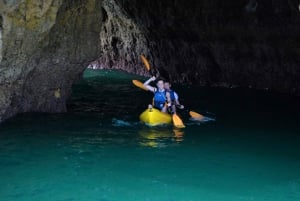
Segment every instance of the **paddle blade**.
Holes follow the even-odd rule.
[[[141,59],[143,62],[148,72],[149,70],[150,72],[150,65],[146,58],[142,55],[141,54]]]
[[[144,86],[144,84],[138,80],[132,80],[132,82],[135,86],[147,91],[148,91],[148,88]]]
[[[180,117],[176,114],[173,114],[172,117],[174,126],[178,128],[185,128],[185,126],[182,121]]]
[[[204,117],[204,116],[196,112],[192,111],[190,111],[189,114],[192,118],[199,120],[203,119]]]

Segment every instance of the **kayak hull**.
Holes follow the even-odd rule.
[[[146,109],[143,113],[141,113],[139,117],[141,121],[150,126],[155,126],[165,124],[170,124],[172,122],[172,118],[171,115],[164,113],[154,108],[150,109]]]

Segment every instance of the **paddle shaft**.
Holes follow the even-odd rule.
[[[180,107],[176,105],[177,108],[182,110],[183,111],[188,112],[186,113],[190,113],[188,114],[193,118],[204,118],[204,116],[198,113],[188,109],[184,108],[180,108]]]

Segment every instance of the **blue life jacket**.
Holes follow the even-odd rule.
[[[175,102],[175,91],[173,90],[168,90],[168,91],[170,94],[170,98],[172,103]]]
[[[157,90],[154,94],[154,107],[160,110],[163,108],[167,100],[166,97],[166,93],[167,92],[163,91],[162,92],[157,89]]]

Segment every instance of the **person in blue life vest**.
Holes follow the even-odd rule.
[[[151,82],[156,80],[156,77],[154,76],[144,82],[144,86],[150,91],[154,93],[153,102],[153,107],[160,110],[160,111],[165,113],[167,112],[167,108],[171,106],[170,93],[165,90],[164,85],[164,81],[161,79],[158,80],[156,86],[158,87],[154,87],[149,85]],[[152,108],[152,105],[149,105],[148,108]]]
[[[164,87],[166,92],[170,92],[165,94],[170,94],[166,96],[170,96],[171,97],[167,97],[170,99],[171,103],[171,107],[169,107],[170,111],[169,112],[173,114],[176,113],[176,107],[181,108],[179,109],[184,109],[184,105],[181,105],[179,101],[179,97],[177,93],[173,90],[172,91],[171,86],[170,82],[166,81],[164,83]]]

